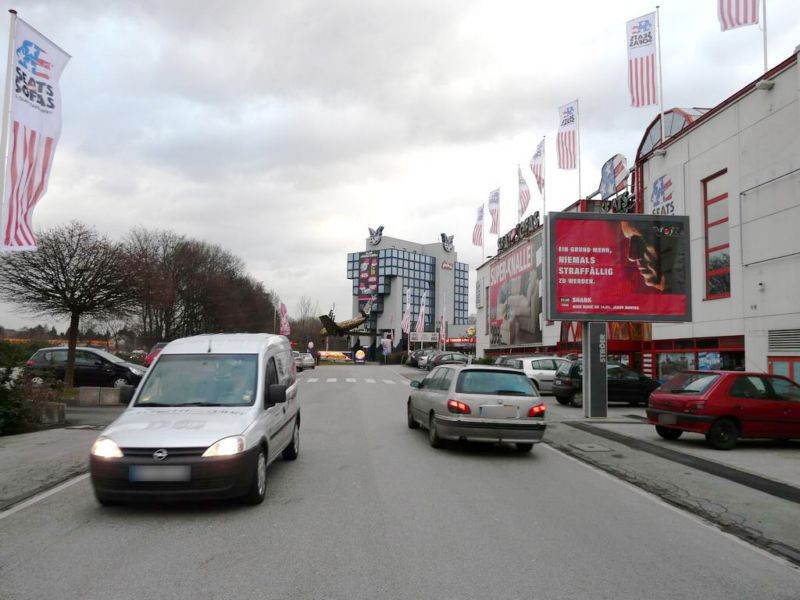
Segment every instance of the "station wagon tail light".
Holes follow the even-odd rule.
[[[94,456],[102,458],[119,458],[123,457],[123,454],[116,443],[109,438],[99,437],[93,444],[90,453]]]
[[[684,408],[684,412],[689,413],[697,413],[705,409],[705,401],[690,401],[685,404]]]
[[[205,451],[202,456],[205,457],[210,457],[231,456],[243,452],[245,448],[245,440],[243,436],[233,436],[224,438],[216,442]]]
[[[546,410],[546,406],[543,404],[538,404],[531,407],[528,412],[528,417],[532,417],[543,416]]]
[[[452,413],[463,414],[471,414],[471,409],[466,403],[452,399],[447,402],[448,411]]]

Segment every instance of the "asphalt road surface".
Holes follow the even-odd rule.
[[[425,431],[406,429],[405,403],[410,387],[391,367],[328,366],[300,374],[303,420],[300,457],[295,463],[278,461],[269,469],[267,501],[256,508],[227,503],[192,506],[128,506],[102,509],[94,500],[86,478],[0,520],[0,599],[251,599],[543,599],[786,599],[800,599],[800,572],[789,565],[668,506],[630,486],[541,445],[524,455],[511,447],[456,444],[440,451],[429,448]]]

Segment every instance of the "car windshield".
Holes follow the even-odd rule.
[[[146,379],[135,403],[138,407],[213,406],[247,406],[253,404],[257,385],[257,355],[253,354],[218,355],[210,354],[200,355],[169,355],[160,357],[153,370]]]
[[[110,362],[115,363],[121,363],[126,362],[118,357],[110,353],[103,350],[95,349],[91,349],[91,353],[98,355],[104,359]]]
[[[512,373],[501,371],[479,370],[461,371],[456,386],[456,392],[468,394],[486,394],[532,396],[536,396],[535,390],[529,379],[522,374]]]
[[[678,373],[660,387],[659,391],[671,393],[692,394],[702,394],[715,382],[719,379],[719,375],[711,373]]]

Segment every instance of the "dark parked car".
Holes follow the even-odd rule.
[[[77,347],[75,357],[74,386],[122,387],[128,385],[137,386],[146,370],[140,365],[129,363],[103,350],[85,347]],[[41,383],[53,379],[63,381],[65,376],[68,350],[65,346],[39,349],[26,363],[24,374],[27,379],[35,383]]]
[[[685,431],[703,434],[710,445],[721,450],[729,450],[735,446],[739,438],[800,439],[800,386],[786,377],[761,373],[718,371],[686,371],[676,375],[651,394],[647,415],[648,422],[654,425],[658,434],[664,439],[677,439]]]
[[[460,364],[465,365],[469,363],[469,357],[461,353],[455,352],[450,352],[442,351],[432,356],[427,362],[427,369],[431,370],[436,367],[445,364]]]
[[[638,405],[646,405],[651,392],[659,386],[659,382],[622,365],[616,364],[607,364],[608,402],[626,403],[633,406]],[[568,363],[562,364],[556,372],[553,384],[552,391],[558,402],[564,405],[582,405],[582,360],[575,360]]]

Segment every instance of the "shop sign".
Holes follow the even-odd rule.
[[[538,211],[516,225],[515,228],[504,235],[498,238],[498,252],[504,252],[522,241],[535,231],[541,227],[540,214]]]
[[[604,212],[611,213],[634,213],[636,210],[636,206],[635,197],[630,192],[626,191],[611,199],[602,201],[602,207]]]
[[[452,262],[447,261],[443,261],[441,265],[441,269],[446,270],[453,270],[454,266]]]

